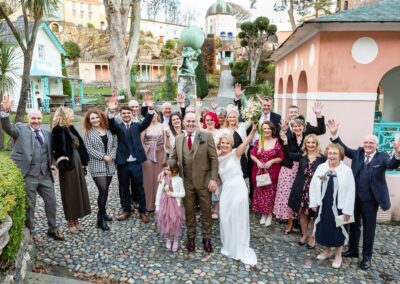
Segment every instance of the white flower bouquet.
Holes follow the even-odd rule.
[[[246,121],[251,121],[255,123],[258,123],[260,118],[262,114],[262,106],[260,102],[250,99],[247,103],[247,106],[241,108],[241,112],[242,118]]]

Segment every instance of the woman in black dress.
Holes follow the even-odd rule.
[[[320,165],[317,169],[312,179],[310,187],[310,207],[313,211],[318,212],[314,230],[317,243],[326,247],[323,253],[317,256],[317,260],[324,260],[332,256],[331,248],[335,246],[336,250],[335,258],[332,264],[332,268],[340,268],[342,261],[342,248],[348,239],[348,235],[344,226],[337,227],[335,220],[339,215],[347,222],[353,214],[355,197],[355,184],[353,175],[351,169],[341,161],[344,157],[344,149],[338,144],[330,144],[326,147],[325,154],[328,159],[325,163]]]

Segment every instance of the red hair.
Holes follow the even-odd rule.
[[[206,121],[207,117],[209,117],[213,120],[215,124],[215,128],[218,128],[220,126],[219,121],[217,115],[213,112],[209,112],[203,116],[203,128],[205,129],[207,128]]]
[[[108,128],[108,121],[104,113],[104,112],[97,108],[91,108],[86,112],[85,117],[83,124],[83,126],[86,131],[89,131],[92,127],[91,123],[90,122],[90,115],[93,113],[97,114],[99,116],[100,120],[100,126],[104,128]]]

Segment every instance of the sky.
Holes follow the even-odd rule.
[[[206,13],[208,9],[216,0],[181,0],[182,7],[187,9],[191,9],[196,10],[198,15],[197,18],[196,25],[200,26],[204,26],[204,20]],[[267,16],[271,20],[277,18],[286,18],[286,13],[278,13],[273,11],[273,7],[274,1],[272,0],[258,0],[256,4],[256,9],[252,9],[250,10],[254,19],[259,16]],[[240,5],[247,9],[250,9],[250,0],[225,0],[228,2],[232,2]]]

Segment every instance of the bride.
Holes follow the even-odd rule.
[[[243,143],[238,146],[238,148],[232,150],[233,140],[232,135],[225,133],[221,133],[219,137],[219,175],[222,182],[222,192],[220,198],[220,224],[221,240],[222,244],[221,253],[226,256],[241,261],[246,264],[257,265],[257,258],[254,250],[250,248],[249,244],[250,240],[250,226],[249,215],[248,192],[241,169],[240,158],[245,151],[247,146],[252,140],[257,128],[254,124],[250,134]]]

